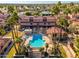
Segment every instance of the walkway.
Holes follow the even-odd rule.
[[[66,45],[61,44],[66,53],[67,57],[70,58],[74,58],[75,57],[75,53],[69,45],[65,46]]]

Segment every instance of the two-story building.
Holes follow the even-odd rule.
[[[4,38],[0,37],[0,57],[6,57],[6,56],[13,44],[12,40],[8,38]]]
[[[19,23],[21,26],[22,27],[26,28],[31,27],[29,28],[38,27],[50,27],[55,26],[56,18],[57,17],[51,16],[28,16],[22,15],[21,17],[20,15]]]
[[[0,14],[0,26],[5,26],[5,21],[6,23],[7,17],[10,15],[8,14]]]

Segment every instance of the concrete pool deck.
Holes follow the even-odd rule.
[[[32,36],[31,36],[27,39],[26,40],[24,44],[25,46],[29,44],[30,40],[32,40]]]
[[[53,46],[52,42],[47,36],[43,36],[43,41],[44,39],[46,44],[47,43],[49,45],[48,50],[51,50]],[[24,44],[26,47],[29,43],[31,39],[32,40],[33,37],[31,36],[27,39],[26,40]],[[46,47],[44,46],[43,46],[44,48]]]

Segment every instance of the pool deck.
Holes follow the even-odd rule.
[[[28,39],[27,38],[24,44],[25,46],[28,45],[30,40],[32,40],[32,39],[31,35]]]
[[[51,53],[53,47],[53,43],[51,39],[50,40],[47,36],[43,36],[44,39],[49,46],[47,50],[48,53]],[[46,51],[46,46],[45,49]]]
[[[49,46],[47,52],[50,53],[51,53],[53,45],[52,40],[51,42],[51,38],[50,40],[47,36],[43,36],[43,40],[45,40],[45,44],[46,42]],[[32,40],[32,36],[27,39],[26,40],[24,45],[26,45],[24,46],[28,45],[30,40]],[[46,52],[46,48],[47,47],[43,46],[45,49],[44,49]],[[33,51],[36,51],[36,49],[33,49]]]

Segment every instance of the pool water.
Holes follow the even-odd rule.
[[[35,34],[34,33],[33,38],[29,43],[31,47],[38,48],[45,46],[45,42],[42,38],[42,35],[40,34]]]

